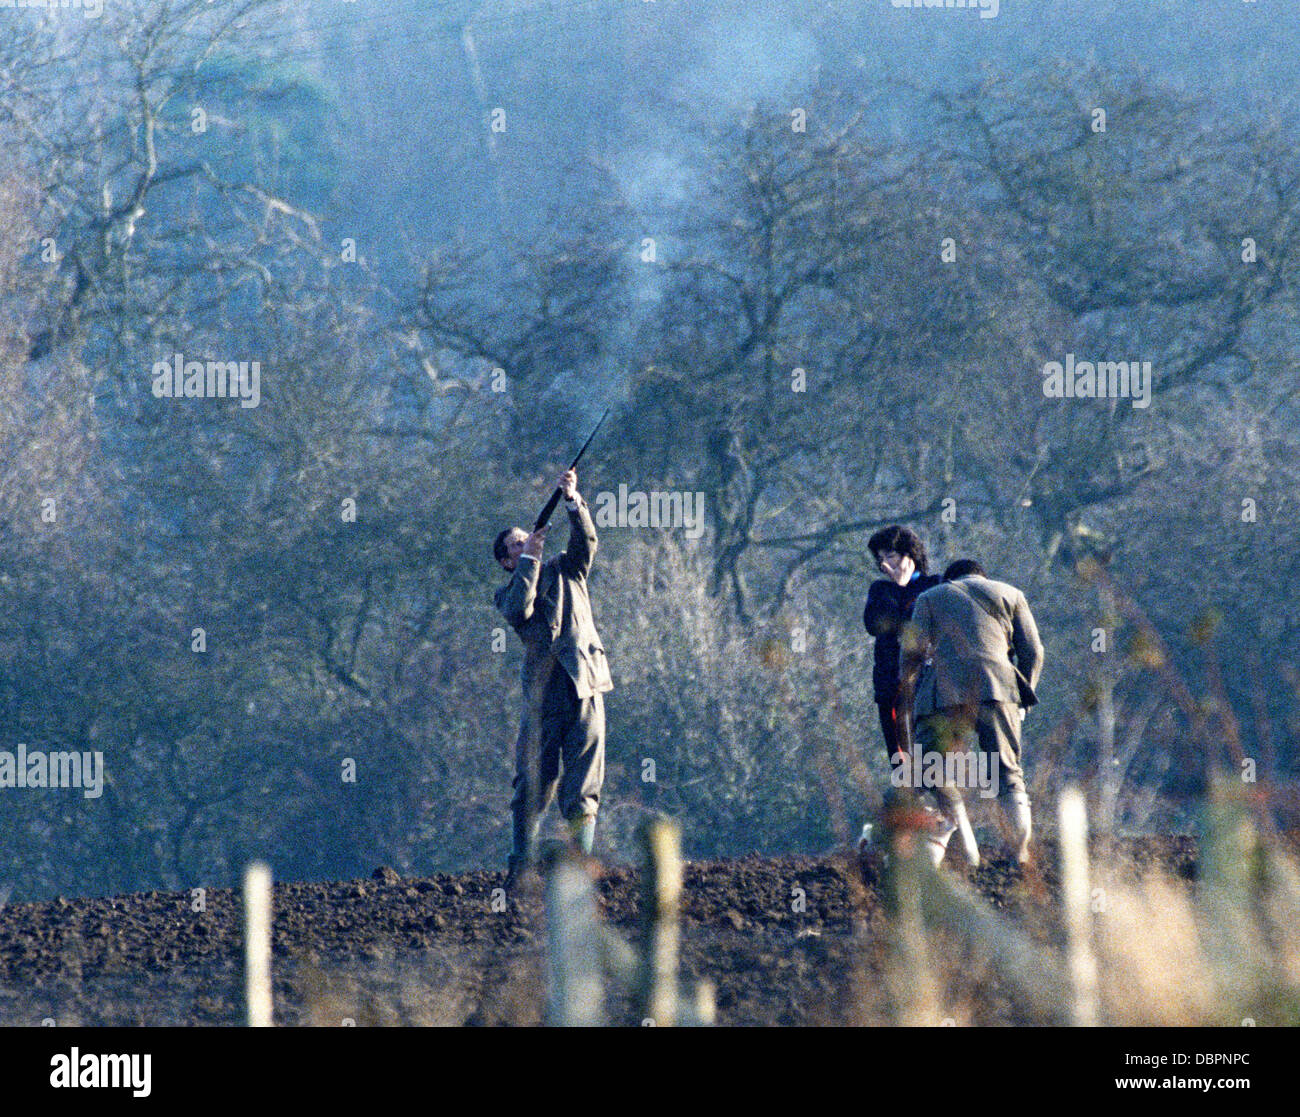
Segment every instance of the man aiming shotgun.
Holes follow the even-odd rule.
[[[558,790],[559,807],[577,846],[590,855],[604,771],[605,722],[602,694],[613,689],[603,646],[593,623],[587,583],[598,542],[589,507],[578,491],[576,471],[572,467],[559,477],[556,493],[530,534],[518,527],[505,529],[494,539],[493,557],[512,578],[494,594],[495,605],[519,635],[525,650],[522,678],[524,708],[516,749],[512,804],[512,846],[505,887],[513,888],[532,857],[542,815]],[[547,517],[562,497],[571,520],[568,548],[550,561],[542,562]]]

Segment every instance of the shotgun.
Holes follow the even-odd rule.
[[[535,523],[533,531],[539,531],[546,525],[554,511],[561,497],[561,489],[557,487],[542,510]],[[607,408],[588,438],[571,463],[568,469],[575,469],[608,415],[611,409]]]

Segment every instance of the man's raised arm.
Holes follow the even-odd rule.
[[[576,473],[570,469],[560,479],[558,486],[563,493],[570,520],[570,539],[563,558],[566,571],[571,577],[585,578],[589,573],[599,544],[593,520],[587,504],[578,491]]]

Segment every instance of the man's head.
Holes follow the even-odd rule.
[[[905,584],[914,570],[923,574],[928,573],[928,557],[923,543],[918,535],[910,529],[899,525],[891,525],[874,533],[867,543],[879,569],[898,584]]]
[[[944,581],[953,581],[970,575],[987,576],[982,566],[977,560],[969,558],[963,558],[952,561],[944,572]]]
[[[503,530],[496,536],[493,546],[493,555],[496,561],[508,572],[514,571],[528,535],[522,528],[512,527]]]

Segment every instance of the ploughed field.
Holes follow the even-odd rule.
[[[546,930],[540,883],[500,911],[501,872],[473,872],[407,879],[385,868],[363,881],[275,884],[273,973],[276,1023],[290,1025],[540,1024],[546,1002]],[[681,967],[684,987],[703,977],[714,984],[718,1024],[802,1025],[888,1022],[892,1016],[884,994],[888,939],[881,888],[852,856],[764,858],[688,863],[683,871]],[[150,892],[117,897],[9,904],[0,911],[0,1025],[234,1025],[242,1022],[243,915],[237,891],[210,888],[199,912],[190,892]],[[1031,937],[1045,944],[1059,943],[1060,915],[1050,849],[1039,846],[1041,869],[1020,874],[1004,862],[987,864],[967,878],[969,885]],[[967,967],[939,957],[948,968],[945,1004],[958,1024],[1026,1023],[976,958]],[[596,886],[602,919],[635,945],[639,938],[639,873],[629,867],[607,867]],[[1129,840],[1122,850],[1125,862],[1139,868],[1157,863],[1182,878],[1194,874],[1194,848],[1187,838]],[[636,1023],[629,998],[612,989],[608,1005],[611,1023]]]

